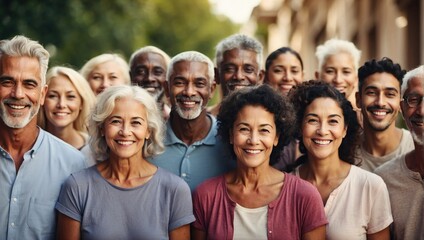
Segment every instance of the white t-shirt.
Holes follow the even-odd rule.
[[[381,177],[377,175],[352,165],[348,175],[338,187],[331,192],[324,208],[329,223],[326,228],[326,239],[330,240],[333,239],[356,240],[361,239],[366,240],[368,234],[376,233],[388,227],[393,221],[390,205],[390,202],[387,188]],[[295,171],[295,175],[299,176],[298,167]]]
[[[234,234],[233,239],[237,240],[238,239],[253,239],[258,240],[263,239],[267,239],[267,220],[268,206],[265,206],[257,208],[245,208],[238,204],[236,204],[234,216]]]

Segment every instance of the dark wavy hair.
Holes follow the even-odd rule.
[[[218,134],[222,139],[223,142],[228,145],[235,160],[236,159],[232,144],[230,144],[230,133],[232,130],[238,114],[243,107],[248,106],[262,106],[269,112],[273,114],[279,140],[277,146],[274,147],[271,153],[270,160],[270,165],[273,165],[277,160],[284,146],[290,142],[293,131],[295,116],[292,105],[285,96],[283,96],[267,85],[256,86],[244,88],[233,92],[225,98],[223,99],[219,113],[217,117],[218,123]]]
[[[399,64],[393,62],[390,58],[384,57],[380,60],[372,59],[364,63],[365,64],[358,69],[359,89],[359,94],[361,94],[363,84],[366,78],[373,74],[378,73],[383,73],[383,72],[392,74],[399,82],[399,89],[402,84],[403,78],[406,73],[406,70],[403,70]]]
[[[359,124],[357,118],[356,113],[353,109],[351,104],[342,93],[340,93],[337,89],[322,81],[310,80],[296,86],[290,91],[288,96],[294,107],[296,114],[296,119],[297,119],[295,128],[296,130],[295,135],[300,141],[300,151],[304,154],[296,161],[294,165],[288,167],[288,171],[292,170],[296,167],[308,161],[308,155],[301,136],[303,119],[307,107],[317,98],[330,98],[334,100],[341,109],[344,117],[344,123],[347,128],[347,133],[340,146],[338,151],[340,159],[351,164],[355,164],[354,152],[358,142],[359,128]]]

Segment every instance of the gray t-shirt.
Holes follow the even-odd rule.
[[[94,166],[71,175],[63,185],[56,207],[59,212],[71,218],[81,222],[81,239],[168,239],[169,231],[190,223],[195,220],[192,210],[191,192],[187,184],[180,178],[160,168],[148,182],[135,188],[121,188],[110,183],[102,177],[95,166]]]

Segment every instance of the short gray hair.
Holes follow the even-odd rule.
[[[40,65],[40,72],[41,76],[40,77],[42,86],[46,85],[46,75],[48,67],[49,58],[50,56],[47,50],[40,44],[38,42],[21,35],[18,35],[9,40],[4,40],[0,41],[0,57],[1,59],[4,55],[14,57],[23,57],[25,56],[33,58],[37,58]]]
[[[327,40],[324,44],[320,45],[316,48],[316,50],[315,54],[318,60],[318,70],[320,73],[322,66],[329,56],[330,56],[341,53],[346,53],[350,55],[353,59],[354,66],[355,68],[355,72],[357,72],[361,55],[361,52],[352,42],[344,40],[336,39],[332,38],[334,39]]]
[[[401,89],[401,98],[403,98],[404,94],[408,87],[409,81],[414,78],[423,78],[424,80],[424,65],[422,65],[410,71],[409,71],[404,75],[402,84]]]
[[[147,53],[153,53],[161,55],[164,59],[165,60],[165,64],[168,65],[170,61],[170,59],[169,55],[162,50],[154,46],[147,46],[140,48],[133,53],[132,54],[129,60],[129,66],[131,67],[133,63],[135,57],[140,54]]]
[[[212,84],[215,79],[214,76],[214,65],[212,61],[205,55],[199,52],[195,51],[187,51],[178,54],[172,58],[168,66],[168,69],[166,79],[169,83],[170,77],[174,71],[174,64],[183,61],[195,62],[206,63],[208,66],[208,70],[207,75],[209,78],[209,82]]]
[[[139,86],[119,85],[115,86],[112,86],[108,88],[96,97],[98,101],[92,112],[89,122],[89,132],[91,137],[89,141],[90,146],[94,153],[96,160],[106,160],[110,150],[102,133],[102,129],[104,126],[104,121],[108,118],[115,108],[116,100],[121,99],[132,99],[143,105],[146,109],[147,115],[148,128],[150,132],[150,138],[146,140],[143,149],[143,157],[147,158],[159,154],[163,152],[164,148],[163,138],[164,134],[164,125],[161,113],[154,98],[145,90]]]
[[[257,40],[246,35],[240,34],[234,34],[224,39],[217,44],[215,57],[216,61],[216,66],[219,67],[223,60],[223,56],[225,52],[234,49],[239,49],[253,51],[255,52],[257,56],[256,61],[257,59],[259,69],[263,68],[262,67],[263,53],[263,47],[261,43]]]

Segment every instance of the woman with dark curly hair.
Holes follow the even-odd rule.
[[[294,174],[311,183],[318,189],[325,207],[325,212],[329,222],[326,229],[327,239],[389,239],[389,226],[393,220],[392,218],[388,193],[386,186],[380,177],[354,165],[354,150],[356,145],[359,126],[355,112],[346,97],[333,87],[323,82],[313,80],[297,86],[289,93],[289,97],[294,106],[298,118],[294,128],[299,131],[295,135],[300,136],[301,151],[305,154],[296,163],[298,167],[294,169]]]
[[[312,185],[298,178],[275,169],[270,165],[276,160],[282,149],[289,141],[293,127],[294,119],[293,109],[289,101],[266,84],[260,86],[241,89],[232,93],[223,100],[218,117],[218,133],[234,155],[237,165],[236,169],[221,176],[210,179],[198,186],[193,195],[193,205],[196,221],[192,227],[193,239],[324,239],[326,219],[318,192]]]

